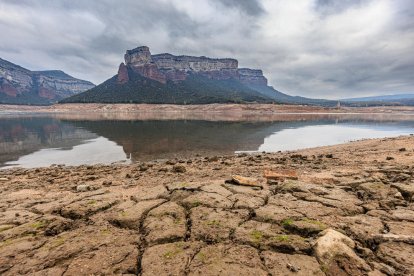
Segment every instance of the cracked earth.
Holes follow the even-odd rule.
[[[0,171],[0,275],[287,275],[414,275],[414,136],[396,138],[359,141],[341,145],[290,152],[208,157],[196,157],[190,160],[169,160],[126,165],[65,167],[57,165],[48,168],[26,169],[12,169]]]

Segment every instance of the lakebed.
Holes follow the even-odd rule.
[[[129,274],[150,275],[335,275],[408,275],[414,273],[413,255],[414,251],[414,136],[402,136],[395,138],[364,140],[338,145],[286,152],[246,154],[142,162],[126,165],[62,166],[28,169],[17,168],[0,171],[0,274],[63,275]]]

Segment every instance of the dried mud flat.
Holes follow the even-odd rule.
[[[361,141],[340,145],[292,152],[207,158],[196,157],[191,160],[173,160],[126,165],[65,167],[61,166],[33,169],[16,169],[0,171],[0,275],[11,275],[211,275],[414,275],[414,136]],[[236,175],[235,181],[225,181]]]

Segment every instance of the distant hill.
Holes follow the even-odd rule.
[[[117,74],[103,83],[87,91],[60,101],[62,103],[138,103],[197,104],[220,103],[247,103],[251,102],[266,103],[282,103],[335,105],[336,101],[317,100],[300,97],[293,97],[280,92],[267,85],[267,80],[264,76],[262,70],[246,68],[238,68],[238,60],[229,58],[217,59],[216,58],[185,56],[177,56],[167,53],[163,54],[151,55],[149,48],[142,46],[131,50],[127,50],[124,58],[126,63],[121,63]]]
[[[345,99],[340,100],[342,101],[355,102],[377,101],[386,101],[384,102],[395,101],[414,100],[414,94],[396,94],[392,95],[374,96],[369,97],[351,98]]]
[[[404,105],[413,106],[414,104],[414,94],[396,94],[392,95],[387,95],[377,96],[365,97],[355,98],[341,99],[340,102],[346,105],[357,106],[365,106],[388,105]]]
[[[5,104],[25,104],[42,105],[55,103],[62,99],[87,90],[95,86],[90,82],[74,78],[62,71],[57,70],[43,71],[31,71],[8,61],[0,59],[0,103]]]

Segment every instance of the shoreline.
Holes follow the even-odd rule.
[[[79,166],[75,167],[55,166],[45,168],[0,170],[0,275],[27,274],[44,275],[115,274],[164,275],[169,274],[252,274],[265,275],[269,273],[330,275],[341,273],[356,275],[414,274],[414,264],[411,257],[414,251],[414,136],[402,136],[396,138],[368,139],[337,145],[278,153],[242,154],[233,156],[197,157],[190,159],[118,165]]]
[[[216,104],[194,105],[153,104],[101,104],[87,103],[85,104],[56,104],[48,106],[11,105],[0,104],[0,112],[13,114],[26,113],[71,113],[76,112],[92,113],[96,112],[111,113],[160,112],[181,112],[202,113],[206,112],[213,113],[230,113],[237,112],[259,114],[270,114],[274,113],[293,114],[374,114],[376,113],[381,114],[387,113],[400,114],[414,114],[414,106],[387,106],[365,107],[342,107],[338,108],[302,105],[266,104]]]

